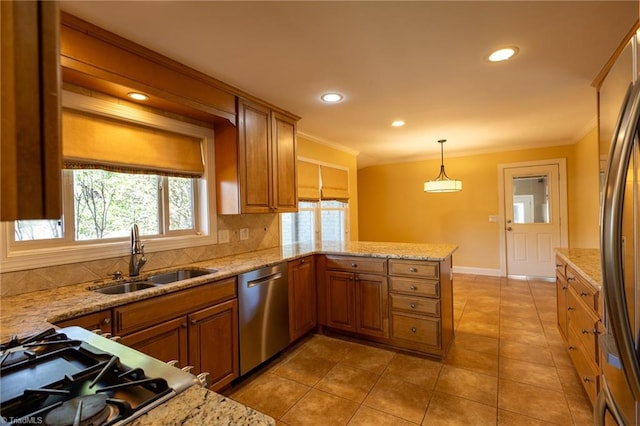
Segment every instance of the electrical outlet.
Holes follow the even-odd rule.
[[[492,223],[496,223],[498,222],[498,218],[497,215],[489,215],[489,222]]]
[[[221,243],[229,243],[230,239],[230,237],[229,230],[223,229],[225,230],[219,230],[218,233],[218,242]]]
[[[249,229],[247,228],[243,228],[241,229],[240,230],[240,240],[245,240],[249,239]]]

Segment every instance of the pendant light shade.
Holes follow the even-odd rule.
[[[446,173],[443,158],[443,145],[447,141],[443,139],[438,141],[441,146],[441,161],[440,172],[437,177],[433,180],[426,181],[424,184],[424,192],[456,192],[462,190],[462,180],[453,179],[449,178]]]

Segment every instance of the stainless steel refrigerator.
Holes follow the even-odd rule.
[[[603,277],[604,310],[603,321],[606,331],[599,338],[602,371],[601,388],[594,410],[595,425],[612,424],[639,426],[640,414],[640,295],[639,287],[640,267],[640,195],[639,191],[640,155],[639,137],[640,113],[640,81],[630,86],[618,118],[611,146],[606,174],[601,215],[601,258]]]

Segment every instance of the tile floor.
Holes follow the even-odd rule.
[[[272,416],[279,425],[502,425],[592,425],[591,406],[571,363],[556,327],[555,284],[550,282],[465,275],[455,275],[454,283],[455,340],[446,359],[440,361],[320,335],[313,335],[275,359],[259,371],[225,392],[231,398]]]

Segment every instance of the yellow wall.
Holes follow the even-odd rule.
[[[454,255],[454,265],[471,268],[486,269],[487,273],[498,272],[500,268],[500,237],[498,223],[489,223],[489,215],[505,216],[498,210],[498,164],[561,158],[567,158],[568,193],[572,194],[569,207],[571,242],[592,245],[593,238],[592,221],[595,213],[597,218],[597,205],[593,205],[593,192],[597,201],[597,152],[593,153],[593,134],[589,133],[577,146],[572,145],[485,154],[462,157],[444,157],[448,176],[463,180],[463,191],[456,193],[424,193],[423,181],[432,179],[439,173],[440,159],[397,164],[374,166],[358,170],[359,229],[361,241],[371,241],[453,243],[460,247]],[[575,179],[584,175],[590,178],[576,184]],[[577,162],[593,163],[593,168],[580,166]],[[582,191],[588,195],[588,199],[580,199]]]
[[[569,169],[568,176],[570,190],[568,195],[569,213],[569,241],[570,247],[587,248],[599,248],[599,190],[593,190],[599,187],[599,153],[597,128],[595,128],[573,146],[573,154],[575,166]]]
[[[355,155],[339,149],[333,148],[327,145],[310,140],[298,135],[297,138],[297,156],[314,160],[321,163],[349,168],[349,189],[350,193],[349,208],[350,213],[349,222],[349,240],[358,240],[359,233],[358,232],[358,183],[357,160]]]

